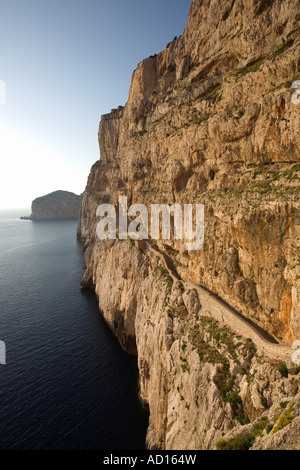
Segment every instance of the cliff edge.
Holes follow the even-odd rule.
[[[299,200],[300,158],[299,105],[292,99],[295,82],[300,79],[299,29],[300,9],[298,0],[224,0],[192,0],[185,34],[170,43],[164,51],[141,62],[133,74],[127,104],[102,117],[99,128],[100,159],[91,169],[81,208],[78,235],[85,239],[85,269],[82,285],[94,287],[104,317],[126,350],[137,355],[140,374],[140,398],[151,411],[146,445],[150,448],[175,449],[251,448],[284,449],[299,448],[300,420],[299,369],[291,361],[291,344],[300,337],[300,233]],[[117,207],[119,195],[127,195],[130,204],[173,204],[202,203],[205,208],[205,242],[202,250],[188,252],[179,240],[139,242],[113,240],[99,241],[96,236],[96,207],[102,203],[110,203]],[[261,343],[246,327],[241,329],[216,302],[218,297],[243,319],[268,333],[281,349]],[[211,294],[209,303],[193,282]]]

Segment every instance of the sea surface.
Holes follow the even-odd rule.
[[[6,343],[6,365],[0,365],[0,449],[60,449],[131,450],[144,449],[145,437],[148,417],[138,401],[138,380],[136,360],[125,353],[99,313],[95,295],[91,292],[81,292],[80,283],[84,263],[81,243],[76,240],[76,221],[36,222],[19,220],[19,215],[26,215],[28,211],[13,212],[0,212],[0,339]]]

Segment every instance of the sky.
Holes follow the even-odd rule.
[[[173,38],[182,34],[187,22],[190,0],[0,0],[0,208],[25,207],[30,208],[33,199],[59,189],[80,193],[84,191],[91,165],[100,157],[97,136],[100,116],[126,103],[132,73],[141,60],[164,49]]]

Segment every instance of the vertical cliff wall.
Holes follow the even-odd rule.
[[[213,448],[222,434],[230,433],[234,421],[236,432],[252,433],[254,429],[245,422],[266,418],[275,430],[278,404],[285,396],[295,412],[298,408],[297,376],[282,377],[275,359],[264,360],[255,346],[232,330],[212,317],[211,312],[201,307],[201,298],[186,284],[190,280],[207,288],[284,345],[289,345],[300,336],[300,262],[299,243],[300,229],[299,206],[300,148],[299,117],[300,107],[292,103],[292,84],[300,78],[299,61],[299,2],[295,0],[227,0],[223,2],[208,0],[192,0],[187,27],[183,35],[169,44],[164,51],[141,62],[133,74],[127,104],[102,117],[99,129],[100,160],[92,167],[82,204],[78,234],[85,239],[86,267],[82,284],[94,286],[104,316],[126,350],[138,354],[141,385],[141,400],[150,407],[148,446],[152,448]],[[184,243],[173,240],[144,244],[135,245],[129,241],[99,241],[96,236],[96,207],[105,201],[117,205],[119,195],[126,195],[130,203],[203,203],[205,207],[205,242],[203,250],[186,252]],[[295,446],[299,423],[295,417],[290,424],[294,430],[289,442],[284,430],[259,438],[254,445],[270,448],[280,441],[282,446]]]

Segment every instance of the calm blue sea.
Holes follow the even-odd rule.
[[[0,339],[6,343],[7,353],[7,365],[0,365],[0,449],[72,449],[127,450],[144,449],[147,417],[138,400],[137,368],[135,359],[124,353],[99,313],[94,293],[81,293],[80,284],[83,265],[82,244],[76,240],[76,221],[50,222],[20,221],[18,216],[30,213],[24,210],[12,213],[0,212]]]

